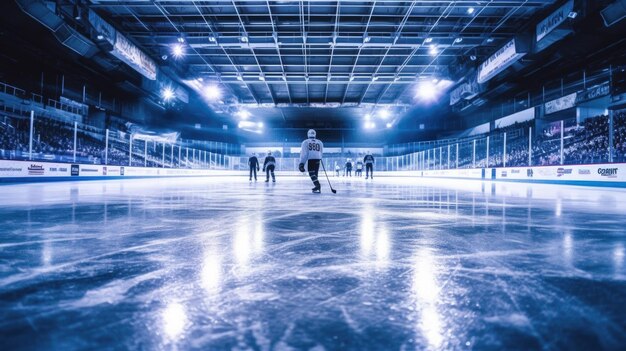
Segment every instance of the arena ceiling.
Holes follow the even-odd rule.
[[[557,1],[525,0],[453,1],[275,1],[265,0],[215,1],[91,0],[89,7],[111,20],[148,53],[165,65],[174,65],[183,79],[210,84],[217,84],[233,104],[279,106],[406,106],[414,104],[415,86],[420,80],[447,79],[454,67],[469,60],[479,63],[525,26],[537,12]],[[172,56],[176,45],[183,47],[184,55],[178,58]]]

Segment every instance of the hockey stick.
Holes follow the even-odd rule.
[[[328,176],[324,166],[323,160],[320,160],[322,167],[328,182],[330,188],[333,194],[336,194],[337,192],[332,186],[331,184]]]

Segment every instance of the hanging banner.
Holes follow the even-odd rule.
[[[577,92],[570,94],[554,100],[545,103],[545,114],[549,114],[564,110],[575,107],[576,104]]]
[[[483,84],[510,66],[526,54],[526,49],[524,53],[517,50],[516,43],[517,38],[513,38],[481,64],[478,70],[477,83]]]
[[[114,45],[116,37],[116,31],[113,26],[106,22],[93,11],[89,10],[88,16],[88,20],[94,28],[98,34],[103,36],[104,40],[106,40],[109,44]]]
[[[460,101],[461,99],[470,100],[482,92],[481,87],[478,83],[476,79],[476,75],[473,75],[468,81],[450,92],[450,106],[454,105]]]
[[[605,96],[609,95],[610,91],[610,87],[608,82],[607,82],[600,85],[586,89],[586,90],[578,94],[576,98],[576,103],[578,103],[596,99]]]
[[[554,12],[549,16],[537,24],[536,29],[536,41],[538,42],[549,34],[562,23],[566,20],[570,12],[573,12],[574,6],[573,0],[570,0]]]
[[[157,70],[156,63],[126,38],[118,32],[116,38],[113,50],[111,54],[123,61],[150,80],[156,80],[156,74]]]

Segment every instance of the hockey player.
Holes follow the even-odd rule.
[[[341,167],[339,165],[337,161],[335,161],[335,176],[338,177],[340,176]]]
[[[352,175],[352,167],[353,169],[352,163],[350,158],[348,158],[345,165],[346,175],[347,176],[351,177]]]
[[[257,171],[259,171],[259,162],[257,156],[256,158],[256,153],[253,153],[251,157],[249,158],[248,163],[250,170],[249,182],[250,181],[252,181],[253,174],[254,176],[254,180],[257,181]]]
[[[361,160],[358,160],[356,163],[356,167],[355,176],[360,177],[362,177],[363,163]]]
[[[302,142],[299,168],[300,172],[305,172],[305,162],[307,163],[308,173],[315,187],[312,190],[313,193],[321,193],[321,186],[318,178],[318,174],[323,152],[323,144],[320,140],[316,139],[316,130],[310,129],[307,133],[308,138]]]
[[[373,179],[373,172],[374,158],[370,151],[367,151],[365,158],[364,156],[364,161],[366,168],[366,178],[364,179],[368,179],[368,177],[372,177],[370,178]]]
[[[264,162],[263,171],[266,172],[266,181],[264,182],[269,182],[270,178],[270,174],[271,175],[272,181],[275,182],[275,175],[274,173],[276,161],[274,157],[271,152],[272,151],[268,151],[267,155]]]

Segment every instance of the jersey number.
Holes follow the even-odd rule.
[[[308,145],[308,149],[311,151],[320,151],[320,149],[321,149],[319,144],[315,143],[309,143]]]

